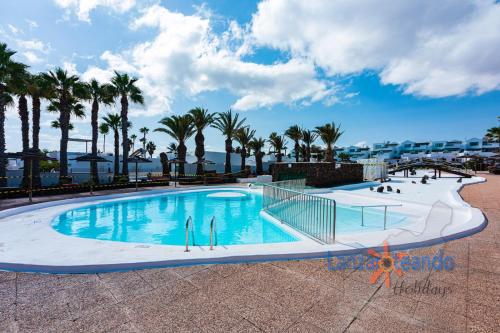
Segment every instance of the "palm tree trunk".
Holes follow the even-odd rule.
[[[309,162],[311,161],[311,149],[310,144],[307,144],[306,147],[306,161]]]
[[[300,146],[298,141],[295,141],[294,149],[295,157],[295,161],[298,162],[299,162]]]
[[[185,142],[179,142],[178,151],[178,159],[182,161],[185,161],[186,156],[187,148],[184,143]],[[179,176],[184,176],[185,172],[185,164],[183,163],[179,163],[178,168],[178,172]]]
[[[105,153],[105,146],[106,136],[107,135],[103,134],[103,153]]]
[[[32,146],[33,150],[39,151],[39,140],[40,126],[41,106],[41,102],[39,96],[33,96],[32,99]],[[40,159],[35,159],[32,164],[33,168],[33,172],[32,176],[33,178],[32,182],[34,188],[38,188],[41,187],[40,166]]]
[[[243,146],[242,146],[240,155],[241,157],[241,164],[240,169],[241,171],[245,171],[246,161],[246,148]]]
[[[263,172],[262,158],[262,154],[259,150],[255,155],[256,159],[256,171],[257,175],[261,175]]]
[[[92,137],[92,144],[91,151],[92,155],[97,155],[97,151],[98,129],[98,120],[99,104],[97,100],[98,99],[94,99],[92,104],[91,115]],[[97,161],[91,161],[91,174],[92,180],[95,184],[99,184],[99,177],[98,172]]]
[[[328,144],[326,149],[325,156],[325,161],[328,162],[333,162],[333,155],[332,148],[330,144]]]
[[[114,178],[116,179],[119,175],[119,134],[118,129],[114,129]]]
[[[4,90],[1,84],[0,86],[0,155],[4,154],[6,149],[5,132],[5,115],[6,109],[4,95]],[[7,160],[4,158],[0,158],[0,187],[4,187],[7,186],[6,172]]]
[[[22,146],[23,153],[29,151],[29,116],[27,100],[25,95],[21,95],[18,100],[18,111],[21,122]],[[30,165],[30,160],[24,160],[23,163],[24,165],[23,170],[22,187],[26,189],[29,185]]]
[[[69,135],[69,130],[70,112],[69,107],[66,101],[61,100],[61,108],[60,115],[59,119],[61,132],[60,149],[60,183],[67,183],[69,179],[68,178],[68,160],[67,151]]]
[[[225,161],[225,173],[228,174],[232,172],[231,165],[231,159],[232,143],[232,139],[228,137],[225,141],[226,158]]]
[[[202,162],[205,154],[204,145],[204,137],[201,130],[198,130],[196,135],[195,138],[196,147],[195,151],[195,155],[197,158],[198,163],[197,166],[197,175],[202,175],[204,170]]]
[[[128,171],[128,159],[129,154],[128,129],[128,100],[126,95],[122,95],[121,100],[121,112],[122,124],[121,128],[122,134],[122,150],[123,154],[122,165],[122,174],[128,177],[129,172]]]

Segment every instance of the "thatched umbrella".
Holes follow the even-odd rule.
[[[184,164],[188,163],[187,161],[176,158],[168,160],[168,163],[173,163],[174,165],[174,174],[175,178],[174,183],[174,187],[178,186],[177,185],[178,176],[177,173],[177,165],[180,164]]]
[[[24,167],[26,167],[26,161],[29,161],[30,172],[29,177],[29,202],[32,202],[32,189],[33,185],[32,180],[33,176],[32,171],[33,167],[33,160],[49,160],[54,161],[58,160],[47,156],[39,150],[30,148],[21,152],[0,154],[0,158],[7,159],[21,159],[24,163]]]
[[[142,157],[138,155],[132,155],[126,160],[130,163],[135,163],[135,183],[136,191],[138,191],[138,164],[141,163],[151,163],[152,161],[148,159]]]
[[[86,154],[73,159],[79,162],[89,162],[90,164],[93,162],[100,163],[109,162],[111,162],[106,159],[98,155],[90,154]],[[92,173],[90,173],[90,195],[93,195],[93,185],[94,181]]]

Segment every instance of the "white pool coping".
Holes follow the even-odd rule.
[[[403,207],[391,207],[391,212],[403,213],[411,218],[409,222],[388,230],[337,234],[335,244],[322,244],[285,225],[263,212],[264,217],[298,238],[297,242],[248,245],[217,246],[212,252],[207,246],[190,247],[190,252],[184,252],[184,246],[159,245],[97,240],[63,235],[52,228],[52,220],[62,212],[89,204],[183,192],[210,191],[217,190],[223,192],[245,191],[258,193],[263,190],[219,186],[167,189],[62,200],[31,205],[0,211],[0,270],[27,271],[54,273],[89,273],[184,265],[313,258],[361,253],[370,248],[379,248],[386,239],[394,250],[427,246],[470,235],[483,229],[487,222],[482,212],[463,201],[458,192],[463,185],[485,181],[484,177],[474,177],[457,184],[455,179],[430,181],[430,185],[411,184],[407,178],[391,186],[404,188],[403,195],[387,194],[376,194],[366,189],[347,191],[334,189],[318,195],[329,197],[343,205],[403,203]],[[430,198],[424,193],[426,200],[411,197],[412,186],[416,193],[419,186],[433,194],[435,198]]]

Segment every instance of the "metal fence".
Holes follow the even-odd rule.
[[[302,187],[303,190],[305,186],[305,179],[277,182],[270,184],[263,184],[263,210],[278,220],[323,243],[331,244],[335,242],[336,216],[336,204],[335,200],[330,199],[307,194],[302,191],[295,189]]]
[[[286,189],[293,190],[301,192],[305,189],[306,185],[306,181],[305,177],[300,179],[295,179],[273,182],[272,185],[275,186]]]

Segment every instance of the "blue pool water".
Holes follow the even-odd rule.
[[[172,245],[185,245],[185,222],[190,215],[194,222],[194,236],[190,229],[190,245],[194,237],[195,245],[209,245],[210,223],[212,216],[216,216],[217,241],[219,245],[255,244],[268,243],[293,242],[296,238],[260,216],[260,211],[262,207],[262,196],[244,192],[247,196],[243,199],[233,198],[228,199],[220,198],[210,198],[206,196],[217,191],[205,191],[201,192],[181,193],[157,196],[153,197],[97,204],[70,210],[55,218],[52,225],[54,229],[65,235],[103,240]]]
[[[220,190],[166,194],[136,199],[126,199],[114,202],[94,204],[66,211],[54,219],[52,225],[55,230],[66,235],[94,239],[127,242],[173,245],[185,245],[185,223],[190,215],[194,221],[194,230],[189,230],[190,244],[209,246],[210,223],[211,217],[216,216],[216,229],[217,245],[230,245],[293,242],[299,240],[275,224],[261,217],[262,201],[261,195],[240,191],[230,191],[243,194],[245,198],[212,198],[208,196]],[[364,231],[383,230],[384,215],[383,210],[364,209],[364,226],[361,226],[361,213],[360,209],[337,205],[337,217],[336,230],[337,234]],[[294,202],[275,207],[270,213],[279,218],[284,210],[294,212],[301,223],[308,223],[311,215],[308,210],[315,207],[296,209]],[[387,219],[387,229],[405,221],[405,217],[399,214],[389,213]]]

